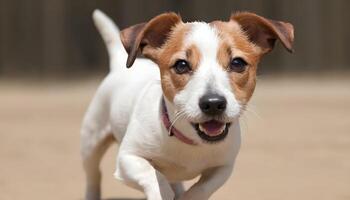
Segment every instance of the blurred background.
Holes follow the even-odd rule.
[[[293,23],[295,30],[295,54],[289,54],[278,44],[273,52],[264,58],[259,67],[258,86],[247,111],[242,117],[243,143],[234,174],[212,199],[229,200],[236,199],[259,200],[310,200],[350,200],[350,58],[348,49],[350,45],[350,1],[344,0],[215,0],[40,0],[0,0],[0,199],[83,199],[84,178],[79,158],[79,130],[81,121],[88,104],[100,82],[108,71],[108,59],[106,49],[91,19],[92,10],[99,8],[113,18],[121,29],[134,24],[146,21],[158,14],[167,11],[174,11],[180,14],[184,21],[202,20],[208,22],[219,19],[226,20],[236,11],[250,11],[269,18]],[[103,161],[102,167],[105,175],[103,182],[103,198],[111,200],[139,199],[144,197],[141,193],[131,189],[114,180],[112,176],[117,149],[115,145]]]
[[[270,56],[264,60],[264,68],[260,69],[276,72],[311,72],[343,70],[347,70],[350,60],[346,48],[350,46],[350,26],[347,25],[350,18],[350,2],[345,0],[327,0],[323,1],[311,0],[300,0],[286,1],[270,0],[266,1],[256,0],[221,0],[217,1],[201,0],[76,0],[38,0],[34,1],[14,0],[2,0],[0,6],[0,76],[17,75],[38,77],[47,76],[74,76],[82,72],[86,73],[107,72],[107,58],[105,48],[91,20],[91,14],[94,9],[98,8],[104,11],[113,18],[121,29],[133,24],[146,21],[158,14],[165,11],[174,11],[180,13],[185,21],[199,20],[210,21],[218,19],[227,20],[234,11],[251,11],[269,18],[288,21],[294,24],[296,30],[295,47],[296,51],[292,56],[283,52],[281,47]]]

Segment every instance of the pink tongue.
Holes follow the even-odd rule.
[[[205,133],[210,136],[215,136],[221,134],[221,129],[225,124],[221,122],[215,120],[211,120],[203,123],[201,123],[202,128],[204,128],[206,130]]]

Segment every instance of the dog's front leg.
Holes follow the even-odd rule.
[[[187,191],[178,199],[180,200],[208,200],[211,195],[224,184],[229,177],[232,172],[233,166],[234,165],[229,165],[227,166],[223,166],[209,169],[204,172],[201,177],[199,181],[196,183]]]
[[[117,178],[123,181],[128,185],[137,189],[144,191],[148,200],[174,200],[175,195],[170,185],[164,176],[151,165],[148,160],[139,156],[130,154],[121,153],[118,157],[117,166],[117,170],[115,174],[116,178]]]

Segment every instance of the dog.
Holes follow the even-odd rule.
[[[232,15],[228,21],[198,22],[183,22],[179,15],[171,12],[158,15],[146,23],[141,23],[120,31],[111,19],[98,9],[93,12],[93,19],[107,47],[110,60],[110,72],[100,85],[85,115],[81,131],[81,151],[86,177],[86,200],[100,200],[100,191],[101,173],[99,169],[100,160],[111,143],[117,142],[119,146],[114,177],[129,186],[144,192],[148,200],[206,200],[219,188],[223,185],[233,171],[235,160],[240,148],[241,139],[239,119],[253,93],[256,83],[257,65],[262,57],[273,49],[275,43],[278,39],[288,51],[293,52],[294,28],[290,23],[272,20],[247,12],[239,12]],[[186,191],[182,185],[183,181],[192,179],[200,175],[199,180]]]

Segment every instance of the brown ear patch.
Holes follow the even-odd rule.
[[[246,12],[243,12],[232,15],[230,19],[236,21],[242,28],[246,33],[251,41],[261,47],[264,51],[266,53],[272,50],[277,39],[281,41],[284,46],[289,52],[293,52],[294,30],[293,26],[289,23],[267,19],[252,13]]]
[[[152,19],[147,23],[139,24],[125,29],[121,32],[122,42],[127,52],[128,52],[127,67],[131,67],[136,59],[138,52],[140,52],[145,56],[151,59],[155,59],[153,54],[155,50],[163,45],[172,29],[175,25],[181,22],[181,17],[176,14],[171,12],[172,13],[165,13],[157,16]]]
[[[142,23],[135,25],[125,29],[121,31],[121,40],[124,47],[128,54],[130,54],[132,50],[134,43],[135,45],[136,39],[137,37],[144,28],[146,24],[147,23]]]

